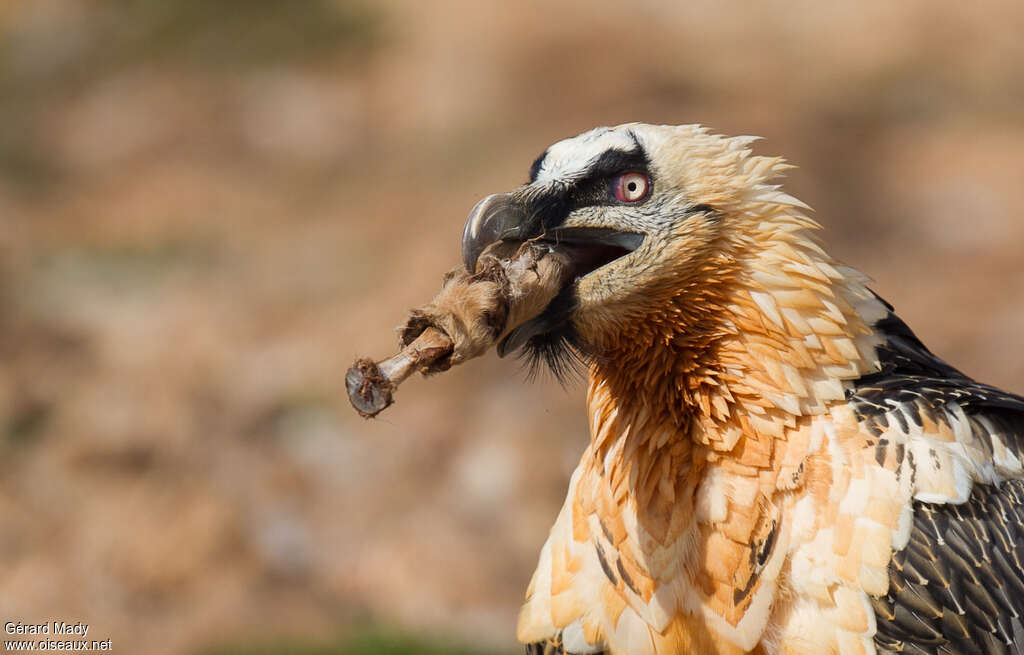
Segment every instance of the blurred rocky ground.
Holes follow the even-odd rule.
[[[632,121],[708,124],[720,132],[763,135],[760,153],[784,155],[797,165],[785,185],[815,208],[834,252],[865,271],[932,349],[977,378],[1024,392],[1024,5],[1018,2],[686,3],[406,1],[4,0],[0,8],[0,612],[5,621],[83,620],[120,652],[191,653],[222,643],[324,638],[369,622],[513,653],[514,614],[585,437],[582,389],[543,379],[528,383],[515,362],[486,358],[434,379],[403,385],[397,405],[373,423],[358,418],[343,399],[343,374],[355,356],[390,354],[405,310],[430,298],[457,257],[462,221],[479,197],[520,184],[532,159],[551,142],[597,125]]]

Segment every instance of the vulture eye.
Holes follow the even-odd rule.
[[[620,176],[613,181],[612,187],[613,195],[618,201],[632,203],[639,202],[647,197],[650,187],[650,182],[645,174],[634,172],[630,172]]]

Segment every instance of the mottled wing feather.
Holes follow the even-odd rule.
[[[885,336],[885,342],[878,347],[881,371],[861,377],[850,395],[859,414],[867,421],[888,413],[893,407],[908,404],[931,410],[955,402],[968,414],[994,412],[993,418],[1002,416],[1015,424],[1017,432],[1014,436],[1020,441],[1024,436],[1024,398],[1020,396],[975,381],[932,354],[901,319],[891,313],[873,328]]]
[[[915,521],[908,546],[894,555],[890,570],[890,590],[885,597],[871,598],[877,621],[876,645],[882,653],[1024,655],[1024,480],[1012,480],[1000,486],[976,485],[968,502],[962,505],[915,503]]]
[[[889,569],[889,594],[871,599],[877,622],[876,644],[881,652],[925,654],[1024,654],[1024,480],[1024,398],[975,381],[933,355],[898,317],[891,313],[874,327],[886,340],[878,348],[881,370],[858,380],[849,398],[860,422],[877,441],[875,455],[879,466],[907,461],[918,493],[914,502],[914,518],[906,546],[896,551]],[[964,468],[954,486],[962,495],[945,491],[928,478],[948,470],[948,460],[938,461],[951,454]]]
[[[876,456],[880,464],[885,460],[887,447],[898,446],[897,460],[903,460],[904,448],[912,449],[910,466],[919,474],[921,466],[929,466],[922,456],[957,460],[955,464],[966,472],[956,476],[956,491],[969,495],[971,482],[995,483],[1024,476],[1024,398],[973,380],[933,355],[898,317],[891,313],[873,328],[885,338],[878,348],[881,370],[859,379],[849,393],[849,399],[864,429],[878,440]],[[967,497],[954,494],[944,498],[945,490],[923,488],[915,498],[932,502],[963,502]],[[931,469],[940,469],[946,464],[937,462]],[[926,487],[929,478],[918,475]]]

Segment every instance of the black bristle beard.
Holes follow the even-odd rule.
[[[572,317],[577,307],[577,300],[572,285],[564,289],[551,302],[542,314],[531,321],[525,328],[536,331],[521,348],[519,355],[525,363],[528,379],[534,379],[546,369],[563,386],[584,377],[590,358],[588,348],[573,326]]]
[[[522,348],[519,354],[521,359],[525,361],[528,379],[532,380],[546,370],[563,386],[584,379],[593,364],[610,364],[609,357],[580,335],[574,326],[572,318],[578,307],[574,291],[571,287],[564,290],[549,306],[542,315],[551,328],[534,335]]]
[[[520,354],[525,363],[528,379],[533,380],[544,370],[548,371],[561,385],[565,386],[584,377],[588,364],[588,357],[585,350],[578,345],[574,330],[570,329],[563,331],[551,332],[534,336],[523,347]]]

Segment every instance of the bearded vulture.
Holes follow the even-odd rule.
[[[529,654],[667,655],[672,654],[1024,654],[1024,398],[975,381],[932,354],[858,272],[836,261],[820,245],[807,206],[771,181],[789,167],[782,159],[751,154],[752,137],[722,137],[699,126],[626,125],[596,129],[552,145],[533,163],[527,185],[482,199],[468,218],[463,238],[463,260],[470,272],[486,246],[500,240],[541,243],[570,255],[575,274],[543,313],[513,331],[498,345],[499,355],[518,351],[561,374],[574,358],[586,367],[590,437],[528,588],[517,631]]]

